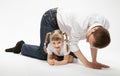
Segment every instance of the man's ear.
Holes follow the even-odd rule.
[[[96,31],[99,27],[93,27],[92,30],[92,32]]]

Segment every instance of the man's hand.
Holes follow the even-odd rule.
[[[97,64],[101,65],[103,68],[110,68],[110,66],[100,63],[97,62]]]
[[[107,65],[96,62],[95,63],[91,62],[89,62],[87,66],[88,67],[95,69],[100,69],[105,68],[109,68],[109,66]]]

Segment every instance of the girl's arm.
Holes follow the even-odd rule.
[[[54,58],[54,65],[63,65],[69,63],[70,56],[69,55],[65,55],[63,60],[61,61],[55,60]]]
[[[48,64],[50,65],[54,65],[53,56],[52,54],[49,55],[48,53],[47,60]]]

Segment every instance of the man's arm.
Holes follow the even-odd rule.
[[[86,67],[89,62],[85,57],[79,49],[78,51],[74,52],[74,53],[82,63],[83,63]]]
[[[92,59],[92,63],[96,63],[100,65],[104,68],[109,68],[109,66],[104,64],[98,63],[97,60],[97,51],[99,51],[95,48],[91,48],[91,53]]]
[[[74,52],[74,53],[85,66],[91,68],[97,69],[101,69],[103,67],[108,67],[106,65],[98,63],[89,62],[85,57],[79,49],[78,51]]]
[[[97,49],[95,48],[91,48],[91,50],[92,62],[97,62]]]

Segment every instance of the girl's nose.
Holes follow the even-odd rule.
[[[58,47],[58,44],[55,44],[55,47]]]

